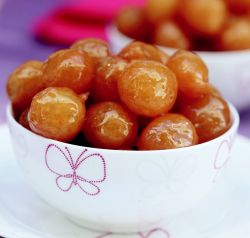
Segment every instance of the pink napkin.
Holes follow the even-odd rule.
[[[127,5],[132,5],[134,6],[143,5],[145,0],[88,0],[84,1],[76,0],[77,1],[72,1],[70,5],[60,7],[54,10],[46,16],[38,20],[34,26],[33,31],[34,35],[39,38],[47,42],[57,44],[68,45],[79,39],[89,37],[95,37],[99,38],[106,39],[105,26],[114,19],[116,15],[120,8]]]

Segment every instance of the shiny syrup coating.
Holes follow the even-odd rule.
[[[161,62],[161,56],[160,56],[158,48],[155,47],[155,46],[138,41],[135,41],[131,43],[124,47],[118,55],[120,57],[128,61],[139,60],[151,60]]]
[[[229,7],[232,12],[238,14],[245,14],[250,12],[250,0],[225,0]]]
[[[187,118],[182,115],[178,114],[172,114],[170,113],[163,116],[157,118],[150,122],[140,135],[138,142],[138,146],[139,150],[155,150],[172,149],[185,147],[194,145],[198,143],[198,137],[195,129],[193,125]]]
[[[31,130],[38,134],[48,138],[53,139],[60,141],[67,142],[72,140],[81,130],[83,124],[85,113],[85,106],[78,95],[74,93],[75,92],[68,88],[62,88],[50,87],[35,95],[32,101],[30,109],[28,115],[28,119]]]
[[[189,101],[184,101],[181,103],[181,107],[179,112],[186,116],[194,125],[196,129],[197,133],[199,137],[199,144],[213,139],[221,135],[227,131],[231,125],[231,120],[229,108],[227,103],[219,96],[209,94],[197,99]]]
[[[200,57],[194,53],[183,50],[178,50],[175,54],[171,56],[167,63],[167,65],[175,74],[178,81],[179,86],[179,90],[185,94],[191,97],[198,97],[203,94],[205,94],[209,91],[208,78],[208,69],[206,65]]]
[[[91,94],[95,101],[117,101],[119,100],[119,96],[117,86],[117,81],[121,76],[121,74],[125,69],[127,65],[127,62],[121,58],[113,56],[109,56],[101,60],[100,63],[97,68],[95,78],[93,82]]]
[[[158,49],[158,50],[161,61],[162,64],[166,65],[170,57],[171,56],[159,48]]]
[[[58,51],[49,56],[48,60],[44,63],[43,68],[43,81],[46,87],[67,87],[73,90],[78,94],[86,92],[90,89],[94,71],[93,61],[86,52],[82,51],[82,52],[72,49],[67,49],[65,50]]]
[[[120,11],[116,18],[116,25],[119,31],[128,36],[135,39],[142,39],[145,37],[147,29],[146,26],[146,20],[145,18],[143,9],[142,9],[138,7],[127,6]]]
[[[26,108],[21,114],[19,118],[19,123],[24,127],[29,130],[30,130],[30,128],[28,120],[28,116],[29,108]]]
[[[6,89],[7,89],[7,93],[12,103],[14,110],[16,110],[21,113],[24,110],[30,105],[33,96],[44,88],[44,85],[42,79],[42,62],[38,61],[29,61],[21,65],[12,72],[8,79]]]
[[[161,21],[171,17],[175,12],[178,6],[179,0],[146,0],[145,13],[148,20],[149,21],[153,23],[157,23]]]
[[[221,50],[238,50],[249,49],[250,47],[250,18],[246,18],[240,17],[238,18],[234,18],[230,20],[225,28],[222,32],[220,36],[220,40]]]
[[[173,48],[188,49],[192,46],[188,38],[184,33],[180,27],[174,22],[170,21],[165,21],[158,24],[155,29],[154,38],[154,43],[160,45],[169,47]]]
[[[177,95],[177,89],[178,87],[176,78],[174,74],[170,69],[163,65],[157,62],[151,61],[136,61],[129,64],[119,80],[118,81],[118,89],[121,101],[133,112],[138,115],[150,117],[155,117],[167,112],[171,109],[175,102]]]
[[[180,110],[180,108],[184,107],[189,104],[191,104],[195,101],[193,100],[199,100],[199,98],[201,98],[207,95],[209,95],[217,97],[222,97],[221,92],[211,84],[208,84],[208,89],[207,93],[203,94],[199,97],[194,98],[193,96],[190,96],[183,93],[182,91],[178,91],[178,96],[176,102],[174,106],[171,110],[171,112],[177,112],[177,114]]]
[[[113,149],[117,149],[128,148],[133,145],[137,135],[138,127],[136,119],[131,112],[130,112],[123,106],[119,103],[111,102],[102,102],[93,105],[88,109],[85,120],[83,130],[84,135],[88,142],[93,146],[99,148]]]
[[[214,86],[211,84],[209,84],[209,90],[208,94],[213,95],[211,96],[215,96],[222,97],[222,95],[220,91]]]
[[[180,5],[180,9],[181,14],[185,21],[196,33],[207,36],[211,35],[212,36],[218,34],[221,30],[226,20],[227,14],[227,9],[224,0],[183,0]]]
[[[72,43],[71,49],[73,49],[87,52],[89,55],[89,56],[93,58],[94,63],[101,59],[106,57],[110,55],[110,51],[109,48],[108,43],[100,39],[94,38],[86,38],[88,39],[84,39],[77,41],[73,44]]]

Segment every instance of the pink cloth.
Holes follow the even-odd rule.
[[[79,39],[89,37],[95,37],[99,38],[106,39],[105,28],[106,24],[112,21],[115,17],[120,8],[127,5],[140,6],[144,5],[144,0],[108,0],[110,1],[102,0],[90,0],[86,1],[74,0],[70,5],[58,8],[48,15],[38,20],[33,29],[34,34],[39,38],[48,42],[53,43],[59,44],[68,45]]]

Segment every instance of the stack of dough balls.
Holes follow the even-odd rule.
[[[12,104],[13,113],[17,121],[25,128],[41,136],[60,141],[99,148],[121,150],[156,150],[180,148],[206,142],[215,138],[226,132],[231,125],[231,117],[227,102],[223,99],[221,95],[208,81],[208,71],[206,66],[199,56],[189,51],[181,50],[170,56],[163,52],[155,46],[137,41],[132,42],[121,50],[117,55],[112,55],[107,43],[98,39],[84,39],[75,43],[68,49],[61,50],[51,54],[45,62],[35,61],[28,61],[18,67],[9,77],[7,84],[7,91]]]

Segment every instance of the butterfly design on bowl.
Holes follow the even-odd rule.
[[[161,228],[156,228],[154,229],[153,229],[146,233],[139,232],[138,234],[140,237],[141,238],[170,238],[170,236],[169,232]]]
[[[170,238],[170,236],[169,232],[161,228],[155,228],[147,232],[140,232],[136,233],[133,237],[136,238]],[[128,236],[124,234],[125,235],[120,235],[114,234],[110,232],[111,233],[106,233],[101,235],[95,238],[100,238],[117,237],[115,238],[122,237],[128,237]],[[130,236],[132,237],[132,235]]]
[[[87,154],[88,150],[86,148],[78,155],[74,161],[72,154],[67,146],[62,149],[58,146],[54,144],[49,144],[46,149],[45,154],[45,164],[49,171],[56,175],[56,184],[59,189],[64,192],[69,192],[75,185],[84,193],[90,196],[94,196],[100,194],[100,189],[98,185],[106,180],[106,163],[104,158],[101,154],[97,153]]]

